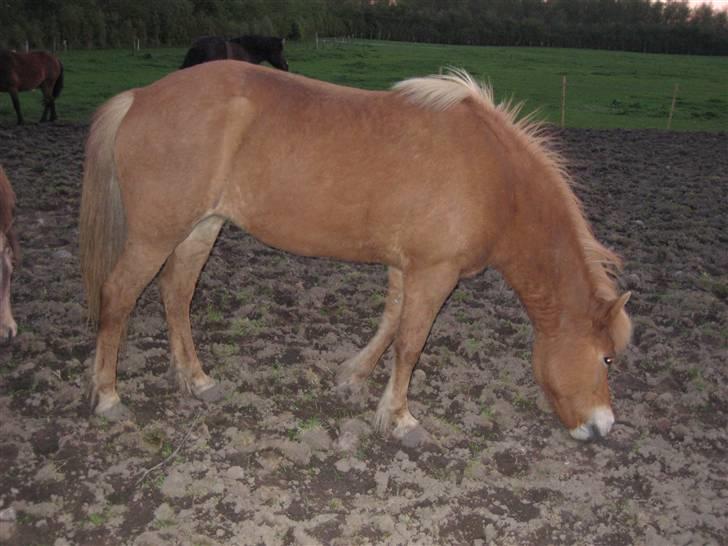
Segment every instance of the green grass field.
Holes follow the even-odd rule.
[[[728,57],[674,56],[588,50],[455,46],[372,41],[354,41],[335,44],[329,43],[317,49],[312,43],[287,43],[287,55],[292,72],[341,84],[381,90],[404,78],[435,73],[450,65],[465,68],[480,79],[491,81],[498,97],[526,101],[526,111],[539,110],[541,118],[553,123],[560,123],[562,75],[567,77],[566,126],[597,128],[666,128],[675,83],[679,86],[672,128],[678,130],[728,131]],[[129,50],[68,51],[60,55],[66,68],[66,85],[58,104],[61,120],[86,121],[101,102],[124,89],[147,84],[176,69],[184,56],[185,49],[145,49],[133,56]],[[40,115],[40,92],[20,94],[27,121],[35,121]],[[0,95],[0,123],[7,126],[15,121],[8,95]]]

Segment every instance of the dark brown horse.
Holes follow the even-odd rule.
[[[186,55],[181,68],[185,68],[210,61],[227,59],[244,61],[255,64],[259,64],[266,61],[274,67],[283,70],[288,71],[288,64],[283,54],[284,39],[279,38],[253,35],[243,35],[229,40],[221,37],[209,36],[198,38],[193,44]]]
[[[19,53],[8,50],[0,50],[0,91],[9,93],[17,116],[17,123],[22,124],[24,122],[17,93],[40,88],[43,94],[44,108],[40,122],[55,121],[57,117],[55,102],[63,89],[64,73],[63,65],[59,59],[45,51],[35,51],[27,53]]]
[[[190,328],[189,306],[199,276],[224,221],[230,220],[270,246],[301,254],[388,265],[389,287],[382,321],[371,342],[342,366],[337,382],[343,392],[361,389],[387,347],[394,344],[395,362],[377,411],[378,426],[414,443],[427,436],[408,409],[407,392],[411,375],[439,309],[459,280],[491,267],[500,271],[519,296],[534,325],[533,365],[536,378],[572,437],[583,439],[607,435],[614,423],[607,370],[629,341],[631,325],[624,308],[630,293],[620,294],[613,276],[621,260],[596,240],[570,187],[561,157],[550,148],[536,125],[515,119],[518,109],[494,102],[491,88],[480,86],[464,73],[405,80],[388,92],[346,88],[246,63],[216,62],[178,71],[149,86],[127,91],[108,101],[97,113],[87,141],[80,225],[81,262],[91,317],[99,323],[92,384],[96,413],[112,418],[126,414],[116,388],[117,354],[127,318],[143,288],[158,274],[168,323],[172,365],[183,387],[206,400],[220,397],[220,390],[200,365]]]
[[[15,202],[15,196],[13,191],[2,167],[0,165],[0,342],[11,339],[17,334],[17,326],[12,314],[10,298],[10,284],[13,268],[19,256],[17,239],[13,225],[13,218]]]

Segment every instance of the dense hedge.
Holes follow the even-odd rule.
[[[234,35],[253,33],[283,36],[294,39],[344,35],[407,41],[468,44],[579,47],[650,52],[728,55],[728,14],[705,5],[691,10],[685,0],[654,1],[650,0],[153,0],[2,0],[0,4],[0,46],[22,48],[27,44],[33,48],[123,47],[138,39],[143,46],[186,45],[196,36],[209,34]]]

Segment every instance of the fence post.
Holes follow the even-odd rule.
[[[673,91],[673,94],[671,106],[667,123],[667,130],[671,130],[671,124],[674,112],[676,105],[676,100],[679,89],[679,84],[675,83]]]
[[[29,41],[27,40],[25,40],[25,44],[24,45],[26,54],[28,51],[29,53],[30,48],[29,47]]]
[[[566,97],[567,83],[567,79],[566,75],[562,75],[562,82],[561,105],[561,128],[565,128],[565,105]]]
[[[318,49],[319,49],[319,38],[318,33],[315,33],[315,48]]]

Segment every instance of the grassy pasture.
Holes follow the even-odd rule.
[[[492,82],[498,98],[512,98],[526,102],[526,111],[538,109],[540,118],[559,124],[562,76],[567,76],[566,125],[570,127],[608,128],[666,128],[675,83],[679,86],[672,128],[678,130],[728,131],[728,57],[675,56],[589,50],[532,48],[456,46],[373,41],[355,41],[343,43],[327,43],[316,49],[313,43],[288,43],[287,54],[292,71],[336,83],[374,89],[383,89],[403,78],[436,73],[448,65],[463,67],[479,78]],[[135,56],[128,50],[81,50],[60,54],[66,68],[66,86],[57,106],[62,120],[86,121],[101,102],[124,89],[147,84],[176,69],[183,59],[184,48],[141,50]],[[21,93],[21,102],[28,122],[40,117],[40,93]],[[15,120],[9,97],[0,95],[0,124],[9,125]]]

